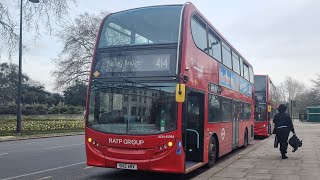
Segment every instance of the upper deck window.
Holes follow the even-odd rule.
[[[254,86],[255,96],[255,100],[256,104],[263,103],[267,102],[266,101],[267,88],[266,83],[266,76],[254,76],[254,82],[255,82]],[[256,107],[255,106],[257,112],[257,105]]]
[[[249,67],[250,78],[250,82],[253,83],[254,83],[254,73],[252,67]]]
[[[208,36],[209,45],[208,49],[209,51],[209,55],[213,57],[220,62],[221,62],[221,46],[220,39],[210,28]]]
[[[264,76],[254,76],[254,82],[255,80],[254,88],[255,92],[261,92],[265,93],[266,91],[266,77]]]
[[[103,26],[99,43],[98,48],[104,48],[116,46],[128,46],[137,45],[156,44],[177,43],[178,39],[180,18],[182,6],[159,6],[157,7],[149,7],[130,10],[112,14],[106,18]]]
[[[240,58],[240,74],[243,78],[243,61],[241,57]]]
[[[198,16],[194,15],[191,20],[191,25],[192,35],[195,43],[197,47],[206,52],[207,52],[207,43],[206,28],[206,24],[200,20],[200,18]]]
[[[249,81],[250,80],[249,75],[249,66],[247,64],[243,63],[243,68],[244,74],[243,72],[243,77]]]
[[[238,74],[240,74],[240,64],[239,57],[236,53],[235,55],[235,52],[232,52],[233,67],[233,71],[237,73]]]
[[[231,50],[229,46],[224,43],[222,43],[222,48],[223,46],[222,50],[223,60],[223,64],[230,68],[231,70],[232,68],[232,63],[231,54]]]

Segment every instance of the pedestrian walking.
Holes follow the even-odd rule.
[[[289,114],[286,113],[287,108],[284,104],[280,104],[278,108],[278,113],[274,117],[273,122],[275,125],[275,129],[276,137],[280,146],[280,150],[282,157],[282,159],[287,159],[288,157],[286,156],[288,145],[288,138],[291,130],[295,136],[295,131],[293,125],[292,120]]]
[[[303,121],[302,120],[302,115],[303,114],[299,113],[299,122]]]

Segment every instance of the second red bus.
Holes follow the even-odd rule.
[[[260,137],[268,137],[272,134],[274,126],[273,123],[273,117],[277,112],[277,103],[275,98],[275,94],[276,89],[269,76],[267,75],[256,75],[254,76],[255,80],[255,85],[254,83],[255,91],[255,113],[254,120],[255,118],[254,128],[254,132],[255,136]]]

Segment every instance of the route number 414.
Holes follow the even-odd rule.
[[[157,68],[162,69],[168,69],[168,58],[166,57],[161,57],[157,59],[156,64],[155,64]]]

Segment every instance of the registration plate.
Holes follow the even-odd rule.
[[[126,169],[133,170],[137,170],[137,165],[135,164],[131,164],[121,163],[117,163],[117,168],[120,169]]]

